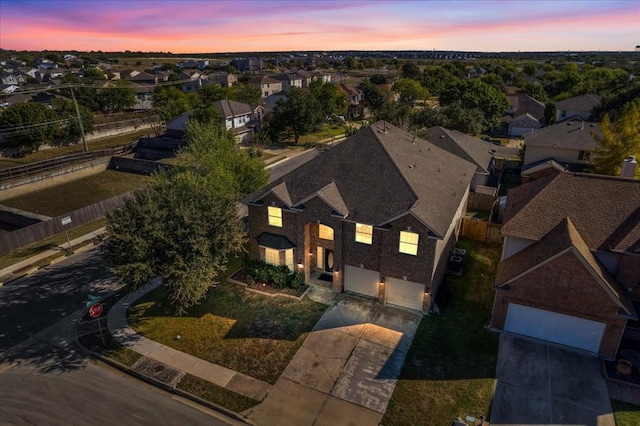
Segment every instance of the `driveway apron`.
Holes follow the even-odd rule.
[[[252,421],[261,425],[350,425],[379,425],[394,389],[408,350],[422,315],[418,313],[383,305],[367,299],[341,294],[325,312],[263,402],[244,413]]]
[[[497,382],[491,409],[491,425],[541,424],[614,426],[615,423],[610,404],[606,383],[599,360],[595,355],[585,352],[526,338],[504,332],[500,336],[500,342],[496,374]]]

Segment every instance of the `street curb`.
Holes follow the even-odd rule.
[[[11,278],[6,281],[0,281],[0,287],[7,284],[24,277],[32,274],[42,269],[56,264],[64,260],[73,255],[85,252],[96,247],[96,244],[92,242],[81,246],[74,250],[73,252],[65,254],[61,256],[54,258],[45,264],[29,268],[29,266],[22,267],[18,274],[12,273]]]
[[[192,401],[198,404],[248,425],[255,426],[254,423],[237,413],[227,409],[224,407],[177,388],[174,388],[164,383],[134,371],[129,367],[116,361],[84,347],[79,341],[76,335],[75,340],[76,346],[88,355],[95,360],[103,363],[122,372],[146,383],[159,388],[165,391],[179,396]]]

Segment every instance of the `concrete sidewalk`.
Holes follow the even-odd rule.
[[[65,243],[39,253],[22,261],[15,263],[0,270],[0,287],[4,281],[5,282],[19,278],[38,269],[36,267],[31,271],[28,267],[35,264],[41,260],[60,253],[68,249],[68,244],[66,241]],[[88,241],[105,232],[105,227],[99,229],[71,240],[70,240],[71,247],[82,243]],[[66,258],[69,254],[61,257],[60,259]]]
[[[218,365],[214,364],[148,339],[136,333],[129,325],[126,318],[126,310],[141,297],[161,285],[163,280],[156,278],[149,284],[126,296],[116,303],[110,310],[107,317],[109,331],[115,340],[122,345],[149,358],[171,367],[179,371],[190,374],[229,390],[253,399],[257,401],[262,401],[272,386],[265,382]]]

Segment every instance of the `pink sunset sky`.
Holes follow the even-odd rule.
[[[317,50],[452,50],[477,51],[538,51],[579,50],[630,51],[640,44],[640,1],[528,1],[524,0],[478,1],[341,1],[337,0],[303,1],[238,0],[234,1],[99,0],[0,0],[0,48],[13,50],[154,51],[182,53]]]

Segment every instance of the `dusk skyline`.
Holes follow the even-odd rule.
[[[178,1],[149,0],[126,1],[36,1],[0,0],[0,48],[15,50],[142,51],[159,51],[177,53],[284,51],[309,50],[447,50],[496,52],[501,51],[632,51],[640,42],[640,1],[634,1],[363,1]]]

